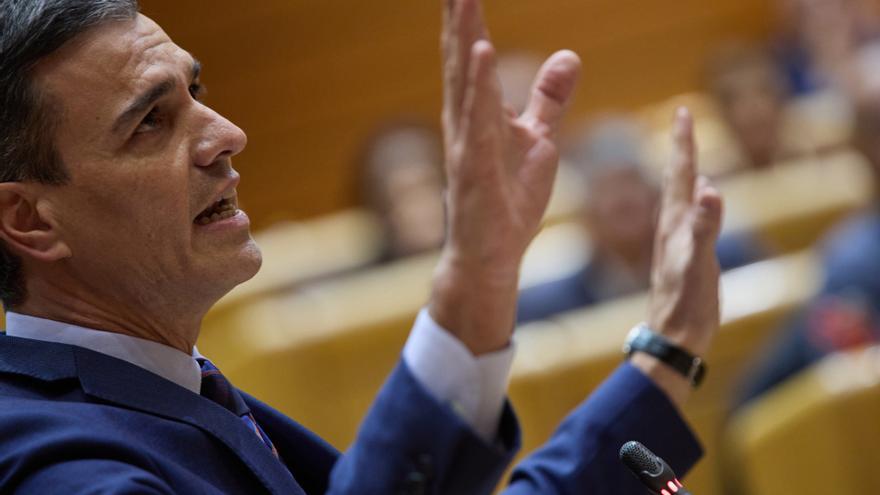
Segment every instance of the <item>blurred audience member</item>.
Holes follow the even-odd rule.
[[[445,215],[442,198],[443,190],[443,162],[441,138],[437,130],[422,122],[414,120],[400,120],[380,127],[367,143],[361,157],[363,199],[364,205],[375,212],[382,225],[386,241],[380,261],[388,261],[441,248],[445,235]],[[542,58],[527,52],[511,52],[498,57],[498,71],[506,101],[520,114],[529,100],[531,85],[542,63]]]
[[[415,122],[396,122],[383,127],[368,141],[362,157],[362,182],[364,203],[378,215],[385,233],[386,244],[382,257],[385,261],[437,249],[442,245],[445,233],[445,217],[442,198],[443,190],[443,162],[441,138],[436,130],[427,125]]]
[[[846,68],[849,60],[865,42],[875,39],[880,33],[880,18],[877,1],[873,0],[781,0],[779,4],[780,16],[780,34],[774,45],[774,52],[777,62],[784,73],[794,94],[806,94],[825,87],[842,83],[839,79],[848,77]]]
[[[721,116],[726,123],[732,140],[733,149],[726,151],[721,159],[732,162],[719,168],[733,171],[745,168],[756,169],[764,168],[783,160],[815,152],[815,143],[803,122],[793,121],[787,113],[789,91],[785,80],[767,52],[753,46],[744,44],[728,44],[717,51],[708,64],[709,84],[719,106]]]
[[[880,340],[880,197],[876,197],[880,180],[880,45],[871,45],[859,51],[854,63],[854,73],[861,75],[856,90],[856,124],[854,144],[867,158],[875,175],[875,201],[871,206],[847,219],[829,233],[822,245],[821,251],[824,276],[820,292],[809,305],[789,322],[778,340],[774,342],[747,378],[737,402],[746,402],[760,395],[830,353],[853,348]]]
[[[517,316],[520,323],[545,318],[557,313],[575,309],[649,288],[652,248],[659,197],[659,185],[646,166],[642,153],[644,138],[641,127],[628,117],[606,117],[590,127],[585,137],[574,149],[571,157],[582,173],[584,185],[580,220],[589,238],[592,250],[586,265],[567,277],[525,289],[521,292]],[[719,259],[723,269],[744,265],[759,258],[762,251],[749,236],[723,236],[718,245]]]

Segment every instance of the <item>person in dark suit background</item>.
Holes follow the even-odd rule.
[[[877,39],[880,34],[880,12],[875,2],[859,0],[778,0],[776,7],[779,23],[771,48],[780,70],[784,72],[790,88],[799,96],[824,90],[830,86],[847,85],[848,60],[861,48]]]
[[[761,396],[829,354],[858,348],[880,341],[880,215],[880,204],[877,197],[880,185],[880,101],[880,43],[875,42],[860,49],[849,65],[854,85],[849,89],[856,111],[853,142],[870,166],[874,176],[875,197],[871,204],[846,218],[828,232],[818,245],[823,273],[820,289],[808,304],[786,323],[780,333],[750,367],[734,400],[736,408]]]
[[[261,259],[234,191],[239,179],[230,160],[246,146],[245,133],[201,102],[200,64],[138,10],[135,0],[0,0],[0,269],[0,295],[8,312],[6,335],[0,338],[0,485],[5,493],[310,493],[350,494],[491,493],[519,445],[519,428],[504,395],[511,358],[519,263],[546,209],[558,157],[554,137],[576,83],[580,63],[572,52],[557,52],[544,63],[522,116],[505,111],[494,67],[495,51],[484,35],[480,5],[474,0],[448,1],[444,26],[445,92],[443,118],[446,153],[448,236],[433,282],[432,298],[417,319],[400,362],[378,396],[352,447],[343,455],[282,414],[232,386],[195,346],[203,316],[222,295],[257,272]],[[507,494],[641,493],[643,489],[615,459],[623,441],[642,440],[683,473],[700,457],[699,445],[678,411],[692,388],[686,377],[648,353],[637,352],[561,425],[559,433],[515,470]],[[708,183],[696,177],[691,117],[682,109],[676,118],[676,148],[664,192],[648,326],[667,340],[697,356],[705,355],[718,325],[718,270],[713,248],[720,224],[721,199]]]
[[[521,323],[547,318],[556,314],[589,306],[649,288],[657,212],[660,196],[659,182],[647,165],[642,152],[645,140],[642,129],[636,120],[626,115],[603,116],[593,122],[573,147],[571,159],[578,169],[583,180],[583,197],[579,221],[583,226],[590,248],[586,264],[567,276],[523,289],[518,301],[517,320]],[[723,234],[717,243],[717,252],[722,270],[735,268],[758,260],[766,255],[767,250],[757,238],[745,232]]]

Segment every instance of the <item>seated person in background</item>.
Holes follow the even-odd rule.
[[[601,118],[588,129],[585,137],[573,147],[572,160],[579,169],[583,179],[583,201],[580,218],[592,248],[587,265],[567,277],[524,289],[519,298],[517,318],[519,323],[542,319],[555,314],[584,307],[624,295],[646,290],[649,286],[660,185],[647,166],[641,151],[644,141],[641,127],[633,119],[623,116]],[[725,271],[761,259],[764,249],[750,235],[723,235],[716,246],[720,264]]]
[[[444,185],[443,171],[443,146],[438,130],[418,119],[398,119],[379,127],[367,141],[361,156],[361,183],[363,204],[377,215],[384,233],[385,245],[379,260],[385,262],[441,249],[445,233],[445,221],[442,200]],[[511,52],[499,56],[497,65],[498,75],[507,104],[519,114],[524,111],[529,100],[531,85],[542,64],[542,59],[530,52]]]
[[[818,295],[801,311],[793,317],[777,340],[770,346],[747,377],[736,400],[738,405],[752,400],[830,353],[853,348],[880,340],[880,201],[875,200],[872,205],[842,222],[828,234],[822,244],[823,281]],[[875,174],[875,183],[880,184],[880,73],[877,69],[880,58],[880,48],[869,46],[861,50],[855,61],[853,72],[861,75],[856,100],[856,120],[854,144],[865,156]]]
[[[364,202],[377,216],[385,233],[385,246],[380,260],[387,261],[439,249],[444,239],[444,215],[442,197],[444,187],[442,142],[437,131],[427,125],[414,121],[400,121],[381,127],[367,143],[362,158],[362,182]]]
[[[710,89],[718,103],[721,116],[727,126],[731,139],[730,148],[716,158],[725,161],[718,169],[732,172],[744,169],[763,169],[783,160],[815,153],[815,140],[810,137],[811,133],[802,122],[791,119],[787,111],[789,91],[783,76],[775,66],[769,54],[756,47],[743,44],[732,43],[718,49],[710,59],[707,68]]]
[[[840,83],[840,78],[845,76],[847,62],[865,42],[876,38],[880,32],[880,11],[876,2],[869,0],[779,0],[778,5],[780,22],[778,35],[771,48],[777,65],[784,74],[793,93],[799,95],[810,93]]]

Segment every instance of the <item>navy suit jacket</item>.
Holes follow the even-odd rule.
[[[218,494],[223,493],[326,494],[490,494],[519,446],[519,427],[509,406],[504,410],[497,444],[489,445],[480,440],[450,407],[433,399],[401,362],[385,384],[350,450],[344,455],[301,426],[247,394],[243,394],[254,415],[279,450],[280,463],[240,419],[214,402],[127,362],[75,346],[0,336],[0,492],[20,494]],[[507,494],[640,494],[645,492],[617,461],[616,451],[626,440],[640,440],[666,459],[682,475],[702,454],[696,440],[665,396],[635,369],[625,364],[565,421],[547,445],[524,461],[515,471]]]

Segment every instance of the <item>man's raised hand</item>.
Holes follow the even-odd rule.
[[[580,61],[572,51],[559,51],[546,61],[537,75],[526,111],[518,116],[504,103],[496,68],[496,55],[485,28],[478,0],[447,0],[443,33],[444,87],[443,127],[446,156],[448,230],[446,244],[436,273],[430,311],[439,324],[455,334],[476,355],[500,349],[508,344],[514,325],[519,266],[526,249],[538,230],[550,196],[559,158],[555,135],[573,94],[580,69]]]
[[[683,108],[678,111],[673,129],[674,153],[664,178],[663,197],[655,243],[652,277],[651,299],[648,324],[696,355],[705,355],[719,324],[719,308],[718,285],[720,271],[715,249],[717,238],[721,227],[722,201],[719,194],[706,178],[697,174],[692,119],[688,111]]]
[[[692,117],[686,109],[680,108],[676,114],[673,129],[674,153],[664,175],[663,196],[655,241],[648,320],[648,325],[671,341],[698,356],[704,357],[719,326],[719,277],[720,271],[715,248],[721,226],[722,201],[718,192],[705,177],[699,175],[697,169]],[[648,355],[637,354],[632,362],[655,380],[676,403],[681,404],[689,395],[690,385],[683,377]]]

